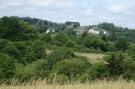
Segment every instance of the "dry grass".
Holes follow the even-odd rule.
[[[102,60],[105,55],[103,54],[91,53],[74,53],[78,56],[88,57],[86,58],[88,58],[90,62],[95,63],[95,62],[104,61]]]
[[[91,53],[75,53],[75,55],[88,58],[91,63],[93,63],[102,61],[104,60],[102,60],[105,55],[105,54]],[[50,54],[52,51],[53,50],[46,50],[47,54]]]
[[[98,81],[85,84],[80,84],[82,83],[75,84],[61,85],[47,85],[46,82],[43,81],[39,82],[38,82],[35,84],[30,85],[28,84],[24,86],[25,85],[12,86],[14,85],[8,86],[4,85],[2,86],[1,84],[0,89],[135,89],[135,83],[133,82],[127,82],[123,80],[119,80],[121,81],[107,81],[109,82],[105,81]]]

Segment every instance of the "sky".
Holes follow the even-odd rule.
[[[80,22],[82,26],[83,25],[91,25],[100,23],[104,22],[108,22],[116,24],[116,25],[131,28],[135,28],[135,0],[0,0],[0,17],[5,16],[16,16],[25,17],[30,16],[30,17],[43,19],[51,21],[56,22],[62,23],[66,21],[73,21]]]

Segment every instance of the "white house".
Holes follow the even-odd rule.
[[[95,34],[98,34],[96,35],[100,34],[100,31],[97,31],[93,29],[88,30],[88,33]]]
[[[45,33],[55,32],[55,29],[49,29],[45,31],[47,32]]]

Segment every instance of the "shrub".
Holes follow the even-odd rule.
[[[118,41],[116,43],[116,47],[119,49],[117,50],[121,50],[124,51],[128,49],[129,45],[129,43],[126,38],[122,38],[118,39]]]
[[[44,60],[38,60],[38,61],[30,63],[31,64],[24,65],[20,64],[16,64],[16,78],[17,78],[23,81],[29,81],[31,79],[37,79],[41,78],[43,74],[42,71],[42,65],[44,62]]]
[[[0,52],[4,47],[8,46],[8,42],[9,44],[8,40],[0,39]]]
[[[67,36],[64,33],[58,33],[58,34],[57,33],[53,40],[54,40],[54,42],[57,42],[56,46],[58,44],[58,46],[64,45],[67,40],[68,40]],[[58,43],[59,43],[59,44]]]
[[[74,57],[75,56],[73,52],[70,50],[66,48],[62,48],[58,49],[52,52],[48,57],[48,64],[49,66],[47,67],[52,68],[50,67],[56,64],[56,63],[62,60],[68,59]]]
[[[69,59],[63,60],[59,62],[55,65],[53,67],[53,74],[59,75],[63,75],[67,76],[69,80],[79,80],[79,77],[84,75],[82,74],[85,73],[87,70],[91,65],[87,59],[85,59],[81,58],[83,59]]]
[[[48,43],[52,41],[51,34],[47,34],[43,33],[43,35],[42,33],[40,39],[43,41],[48,42]]]
[[[33,42],[28,45],[26,49],[26,53],[25,58],[24,58],[27,63],[32,63],[33,61],[37,61],[38,59],[42,59],[46,58],[47,54],[46,53],[45,46],[44,42],[40,41],[41,40],[37,40]]]
[[[113,77],[118,77],[124,72],[123,67],[123,62],[125,59],[124,55],[122,53],[118,52],[116,53],[111,54],[108,58],[107,56],[107,63],[109,64],[106,65],[110,73],[110,76]]]
[[[123,65],[124,69],[124,73],[122,75],[123,78],[129,80],[135,80],[135,60],[129,56],[128,56],[126,60],[125,58]]]
[[[109,74],[108,70],[105,64],[106,63],[100,62],[102,63],[97,63],[93,64],[91,68],[88,72],[88,76],[89,74],[88,78],[89,80],[102,79],[107,78]]]
[[[24,62],[21,57],[20,51],[16,48],[13,46],[8,46],[2,49],[2,53],[4,53],[8,55],[14,59],[17,61],[15,62],[22,63]]]
[[[42,41],[38,40],[36,40],[32,45],[33,50],[37,59],[44,58],[46,57],[46,53],[44,43]]]
[[[14,46],[20,51],[21,57],[25,57],[26,55],[26,49],[28,45],[26,42],[20,41],[22,42],[14,42]]]
[[[14,60],[12,58],[5,54],[0,54],[0,78],[1,80],[6,79],[8,80],[9,79],[13,78],[15,70]]]
[[[70,47],[70,48],[75,46],[75,42],[71,40],[67,40],[69,41],[66,41],[65,45],[66,47]]]

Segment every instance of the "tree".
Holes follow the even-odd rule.
[[[74,28],[80,27],[80,23],[78,22],[73,22],[67,21],[65,24]]]
[[[2,49],[2,53],[4,53],[8,55],[12,58],[15,59],[16,62],[19,63],[23,63],[25,61],[23,61],[19,50],[13,46],[8,46]]]
[[[39,60],[35,61],[26,65],[17,64],[16,67],[16,76],[14,76],[22,81],[28,81],[32,79],[38,79],[42,77],[44,76],[42,75],[45,75],[42,70],[42,65],[44,62],[44,60]]]
[[[2,17],[0,21],[0,36],[1,38],[15,41],[18,40],[28,40],[32,39],[36,37],[36,35],[33,28],[28,23],[21,20],[21,22],[18,18],[8,17]]]
[[[68,47],[74,47],[75,46],[75,42],[71,40],[67,40],[69,41],[66,41],[65,46]]]
[[[8,46],[8,42],[9,44],[8,40],[2,39],[0,39],[0,52],[4,47]]]
[[[91,66],[90,62],[86,59],[80,58],[76,59],[69,59],[63,60],[59,62],[55,65],[53,67],[53,73],[58,75],[55,76],[59,75],[63,75],[67,76],[69,80],[75,80],[73,79],[78,80],[79,80],[79,77],[83,76],[83,75],[87,70],[87,69],[91,67]]]
[[[31,63],[38,60],[43,58],[44,60],[46,57],[46,52],[44,42],[43,42],[39,40],[35,40],[35,41],[30,43],[27,47],[26,49],[26,53],[25,58],[24,58],[27,63]]]
[[[28,23],[28,22],[21,20],[17,23],[20,25],[21,29],[19,30],[22,30],[22,34],[20,35],[22,36],[21,40],[29,40],[34,39],[38,37],[36,31],[33,26]]]
[[[109,71],[110,75],[110,77],[115,77],[113,78],[118,77],[122,74],[123,74],[124,70],[123,65],[123,61],[127,58],[125,58],[124,54],[117,52],[118,53],[114,53],[110,55],[110,56],[105,59],[107,59],[107,63],[109,64],[106,65]]]
[[[88,72],[88,76],[86,77],[90,80],[101,79],[107,78],[109,74],[108,70],[105,64],[106,63],[101,62],[99,63],[94,63],[91,67]]]
[[[118,49],[119,50],[126,51],[124,50],[128,49],[129,45],[129,43],[125,38],[121,38],[116,42],[116,46]]]
[[[5,54],[1,54],[0,52],[0,78],[1,80],[4,79],[2,80],[7,79],[7,80],[13,78],[14,77],[15,69],[14,60],[12,58]]]
[[[105,30],[109,32],[109,38],[112,40],[116,40],[117,38],[117,37],[116,33],[117,29],[113,23],[107,23],[106,22],[99,24],[98,27]]]
[[[15,39],[13,38],[17,39],[18,36],[19,38],[22,33],[22,30],[20,30],[21,28],[20,27],[17,19],[7,17],[3,17],[2,19],[1,17],[0,24],[0,37],[6,39]]]
[[[51,34],[48,34],[44,33],[42,34],[41,34],[40,38],[41,40],[49,43],[53,41],[52,40]]]
[[[129,80],[135,80],[135,60],[129,56],[128,55],[126,61],[125,59],[123,65],[124,69],[124,73],[122,75],[123,78]]]
[[[61,49],[54,50],[48,57],[48,62],[47,60],[48,66],[48,68],[51,69],[53,65],[55,65],[57,63],[62,60],[73,58],[75,56],[73,52],[70,50],[66,48],[59,48]]]
[[[37,59],[45,58],[46,57],[46,53],[45,46],[43,42],[39,40],[36,40],[32,45],[33,50],[35,55]]]
[[[59,33],[55,35],[57,36],[54,37],[54,40],[55,44],[60,46],[64,45],[67,40],[68,40],[67,36],[63,33]]]

